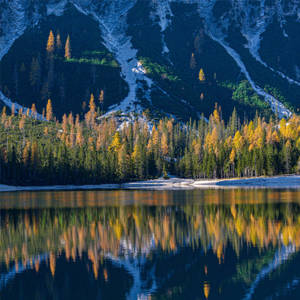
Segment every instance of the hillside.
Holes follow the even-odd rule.
[[[257,110],[263,116],[275,115],[286,116],[299,111],[300,81],[300,59],[298,55],[300,49],[298,13],[300,6],[298,1],[282,1],[277,4],[230,0],[222,1],[186,0],[169,0],[157,1],[139,0],[89,1],[77,0],[45,1],[13,0],[8,2],[0,1],[0,61],[0,97],[8,107],[12,101],[29,108],[34,102],[40,114],[50,97],[57,117],[70,112],[83,116],[88,110],[88,102],[92,93],[95,97],[98,111],[104,112],[119,111],[139,113],[145,111],[153,117],[171,116],[184,120],[200,118],[203,113],[207,118],[213,110],[216,102],[222,106],[224,119],[228,119],[234,108],[242,118],[253,118]],[[54,51],[49,54],[47,43],[51,30],[54,37]],[[65,58],[65,43],[69,35],[72,53],[69,58]]]

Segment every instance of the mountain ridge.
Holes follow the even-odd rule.
[[[142,48],[147,48],[146,38],[141,36],[141,32],[148,32],[154,36],[153,52],[159,61],[164,61],[169,68],[173,68],[182,75],[182,64],[176,69],[176,62],[177,58],[174,54],[175,48],[182,47],[171,36],[177,30],[176,23],[180,23],[180,9],[184,12],[183,18],[196,20],[195,26],[191,25],[188,33],[196,39],[188,41],[189,45],[196,42],[197,37],[203,43],[205,48],[207,42],[218,44],[227,57],[234,62],[235,66],[231,63],[232,68],[237,68],[241,77],[249,83],[253,92],[266,101],[271,108],[281,116],[290,116],[291,108],[295,111],[300,108],[296,100],[290,100],[285,94],[281,99],[266,89],[266,85],[273,81],[282,85],[282,91],[291,90],[296,96],[300,95],[300,84],[297,69],[299,62],[295,65],[295,73],[288,76],[281,69],[277,69],[264,61],[261,46],[269,27],[277,23],[281,31],[282,39],[289,39],[289,26],[293,21],[298,27],[298,12],[300,8],[300,1],[277,1],[273,4],[262,0],[259,5],[256,1],[241,1],[229,0],[225,1],[181,0],[148,1],[144,0],[120,1],[89,1],[83,0],[41,1],[14,0],[0,3],[1,10],[0,19],[2,26],[0,34],[0,60],[9,52],[14,42],[30,28],[35,28],[50,15],[62,17],[68,5],[73,5],[78,12],[92,18],[99,25],[103,45],[113,54],[120,67],[121,76],[128,86],[128,94],[121,102],[108,106],[106,111],[142,112],[146,108],[157,108],[164,99],[169,99],[171,105],[179,105],[177,111],[186,109],[186,114],[196,112],[195,117],[199,116],[203,111],[207,114],[213,107],[222,97],[222,89],[217,95],[208,90],[209,104],[203,103],[199,104],[193,96],[187,96],[182,92],[176,91],[176,87],[169,87],[171,83],[163,83],[147,72],[147,66],[141,65]],[[191,89],[191,95],[214,84],[214,79],[208,79],[206,84],[202,86],[195,82],[191,83],[197,87]],[[0,99],[10,106],[9,97],[0,92]],[[167,103],[158,110],[172,115],[172,110],[168,111]],[[203,65],[207,64],[206,60],[197,64],[197,70]],[[142,47],[136,47],[138,36],[141,41]],[[191,53],[197,52],[196,47],[191,47]],[[186,83],[181,83],[181,89],[185,89]],[[152,93],[159,94],[156,101]],[[208,69],[208,77],[214,75]],[[265,73],[270,79],[264,81]],[[202,49],[198,55],[201,61]],[[12,101],[17,102],[16,96]],[[175,43],[175,47],[170,46]]]

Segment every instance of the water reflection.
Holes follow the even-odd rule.
[[[232,191],[209,190],[205,191],[167,192],[82,192],[32,193],[19,193],[3,195],[0,201],[0,263],[1,267],[0,288],[1,299],[163,299],[284,299],[299,299],[300,273],[300,218],[299,191],[252,190]],[[20,209],[21,198],[26,208]]]

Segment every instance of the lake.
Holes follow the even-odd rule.
[[[28,300],[45,299],[186,299],[246,299],[300,299],[300,190],[254,189],[209,189],[205,190],[151,191],[99,191],[17,192],[0,194],[0,299],[22,299]]]

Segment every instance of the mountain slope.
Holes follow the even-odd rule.
[[[35,101],[40,112],[50,97],[58,116],[70,111],[83,114],[91,92],[98,98],[104,92],[104,103],[98,103],[99,109],[106,111],[131,111],[140,112],[147,109],[154,115],[172,115],[184,119],[200,117],[201,112],[208,116],[217,101],[223,108],[224,117],[229,116],[235,106],[242,116],[252,117],[256,110],[265,115],[270,115],[272,110],[283,116],[300,109],[298,98],[300,94],[300,60],[298,56],[300,43],[297,33],[299,28],[298,13],[300,6],[299,1],[249,1],[226,0],[222,1],[190,0],[165,0],[161,1],[141,0],[88,0],[33,1],[25,0],[13,0],[8,2],[1,0],[0,5],[0,91],[0,98],[9,104],[8,99],[28,107]],[[63,51],[55,54],[55,61],[52,67],[47,62],[46,44],[50,29],[56,35],[60,33],[64,45],[67,35],[71,37],[72,61],[64,60]],[[41,70],[38,87],[29,83],[33,59],[38,59]],[[198,75],[201,68],[204,72],[206,80],[199,81]]]

